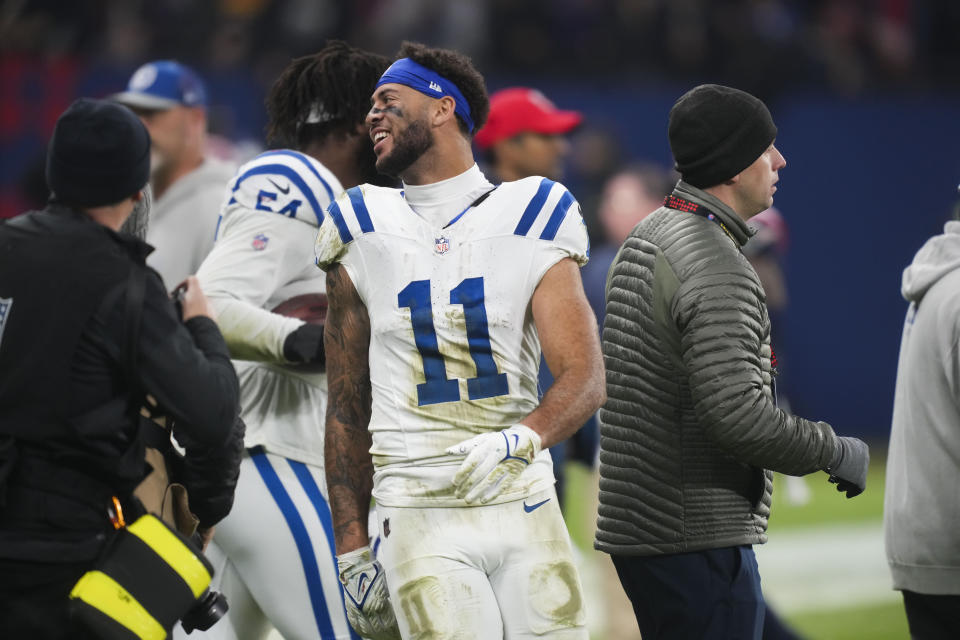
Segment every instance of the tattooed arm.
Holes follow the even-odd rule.
[[[326,280],[328,303],[324,341],[327,363],[328,397],[325,439],[325,468],[337,555],[368,545],[367,523],[373,483],[373,466],[370,452],[371,438],[368,428],[371,412],[371,388],[368,355],[370,339],[370,323],[368,313],[346,270],[340,265],[335,265],[328,271]]]

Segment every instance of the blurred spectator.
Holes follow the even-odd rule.
[[[597,317],[598,324],[602,331],[605,314],[605,290],[607,274],[617,252],[633,228],[644,218],[662,205],[664,199],[670,192],[677,179],[677,174],[651,162],[629,167],[612,176],[604,186],[597,214],[602,233],[602,241],[591,247],[590,261],[581,269],[586,295]]]
[[[486,153],[494,182],[511,181],[537,175],[556,180],[561,178],[563,171],[563,162],[570,151],[570,145],[565,136],[582,123],[583,117],[579,112],[560,110],[539,90],[523,87],[502,89],[490,95],[490,113],[487,123],[475,136],[475,142],[478,148]]]
[[[226,55],[234,64],[250,67],[264,54],[283,52],[282,59],[309,52],[317,38],[344,36],[374,50],[392,50],[401,34],[448,45],[453,43],[485,66],[487,72],[561,73],[585,78],[629,72],[691,77],[709,75],[768,94],[799,84],[825,85],[844,93],[857,93],[875,86],[924,83],[950,78],[960,53],[960,42],[953,35],[960,13],[954,0],[909,1],[819,0],[801,3],[790,0],[729,0],[720,4],[701,0],[605,0],[597,3],[578,0],[472,0],[453,3],[436,0],[322,0],[225,0],[211,4],[168,0],[132,4],[115,0],[73,3],[13,0],[0,11],[0,50],[48,55],[113,55],[176,56],[200,63]]]
[[[654,89],[707,76],[770,98],[786,90],[860,96],[879,89],[902,95],[901,89],[944,92],[956,87],[955,70],[960,62],[960,40],[955,36],[960,19],[960,4],[953,0],[886,0],[877,3],[864,0],[727,0],[719,4],[700,0],[552,0],[473,0],[453,3],[436,0],[228,0],[201,3],[176,0],[131,3],[118,0],[67,3],[50,0],[13,0],[0,5],[0,93],[6,98],[0,106],[0,216],[12,216],[25,206],[17,190],[21,167],[40,152],[58,114],[78,95],[101,95],[116,88],[118,69],[125,73],[139,61],[175,57],[205,71],[218,94],[236,96],[212,115],[227,127],[217,130],[231,137],[260,137],[266,115],[259,105],[271,82],[291,58],[312,52],[317,38],[341,37],[373,51],[393,51],[398,34],[422,33],[424,41],[468,51],[489,78],[508,79],[514,74],[607,86],[629,82]],[[581,184],[579,168],[571,166],[565,181],[578,194],[592,238],[595,233],[591,218],[599,185]],[[574,137],[573,165],[581,159],[577,141],[586,131]],[[630,157],[650,154],[647,148]]]
[[[778,375],[775,380],[775,393],[778,406],[788,413],[798,412],[798,406],[792,402],[787,383],[789,377],[784,366],[786,349],[784,331],[788,298],[788,288],[782,265],[789,243],[788,227],[785,220],[776,208],[772,207],[751,218],[750,225],[756,231],[743,247],[743,252],[756,272],[764,291],[771,327],[771,348],[775,358]],[[787,499],[790,503],[800,505],[808,503],[812,494],[803,476],[781,476],[785,486]]]
[[[133,109],[148,128],[151,139],[151,184],[156,199],[152,208],[147,240],[155,249],[147,262],[160,273],[169,290],[196,272],[213,245],[226,186],[235,167],[206,156],[207,105],[205,85],[193,70],[175,61],[164,60],[147,63],[136,70],[130,79],[126,91],[113,96],[114,100]]]
[[[603,243],[603,234],[598,217],[599,205],[603,189],[611,175],[623,168],[626,163],[621,134],[611,127],[612,122],[608,119],[600,127],[598,122],[586,122],[570,136],[572,147],[564,183],[575,189],[581,205],[591,244]],[[635,155],[637,150],[631,150]]]

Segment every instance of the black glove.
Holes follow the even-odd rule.
[[[839,449],[831,464],[825,471],[830,474],[829,482],[837,484],[837,490],[846,493],[848,499],[857,496],[865,490],[869,460],[869,447],[859,439],[851,437],[838,437]]]
[[[323,340],[324,331],[322,325],[308,323],[299,327],[286,337],[283,347],[283,357],[291,363],[302,365],[315,365],[320,371],[325,363],[325,356]]]
[[[179,469],[174,479],[188,488],[190,509],[199,519],[200,528],[207,529],[215,525],[228,515],[232,507],[244,449],[245,424],[239,416],[225,442],[218,446],[197,446],[175,425],[177,440],[185,450],[185,454],[179,461]]]

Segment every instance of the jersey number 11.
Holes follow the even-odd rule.
[[[407,285],[398,295],[398,307],[410,309],[416,345],[423,362],[425,382],[417,385],[418,406],[457,401],[461,400],[459,379],[448,379],[446,367],[438,347],[438,341],[433,319],[429,280],[417,280]],[[477,376],[466,380],[469,399],[474,400],[508,394],[507,375],[500,373],[493,358],[484,299],[484,285],[482,276],[465,279],[450,291],[450,304],[463,305],[469,351],[476,368]]]

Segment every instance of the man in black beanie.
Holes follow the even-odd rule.
[[[94,636],[69,615],[72,585],[92,566],[124,514],[128,522],[136,518],[139,506],[130,493],[147,474],[139,410],[147,393],[176,421],[173,432],[184,449],[236,446],[238,383],[224,342],[211,316],[211,309],[195,279],[187,280],[180,319],[157,273],[144,265],[150,246],[118,230],[140,199],[149,174],[150,141],[144,125],[125,106],[80,98],[59,117],[49,147],[46,176],[53,195],[45,210],[29,212],[0,224],[0,577],[0,638],[88,638]]]
[[[777,372],[764,293],[756,273],[740,250],[752,233],[745,221],[772,205],[780,170],[787,164],[774,143],[777,131],[767,107],[753,95],[721,85],[700,85],[682,96],[670,110],[668,134],[680,180],[662,207],[640,222],[623,244],[608,276],[606,318],[603,337],[608,399],[601,411],[600,495],[596,548],[611,554],[645,640],[672,638],[762,638],[765,607],[752,545],[764,543],[771,501],[772,471],[798,476],[823,470],[849,499],[864,490],[869,456],[867,446],[857,438],[837,436],[829,425],[789,414],[777,407],[775,388]]]

